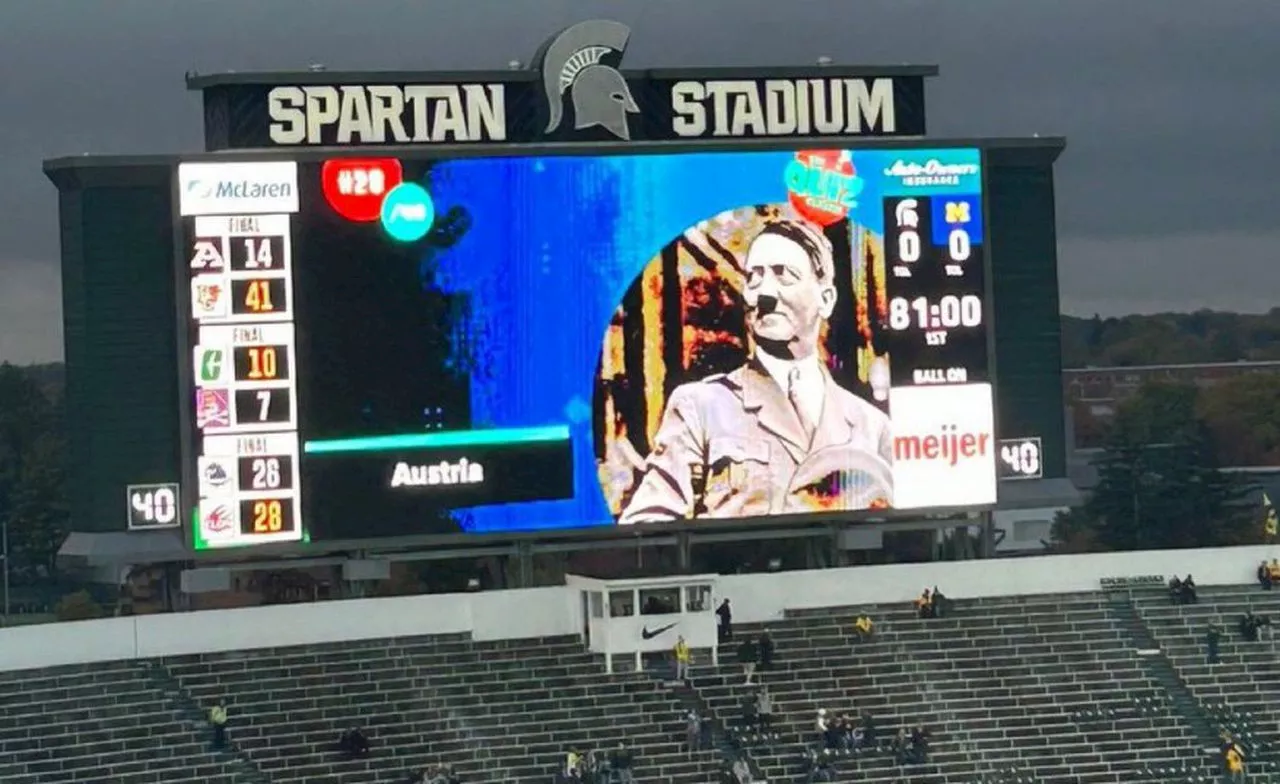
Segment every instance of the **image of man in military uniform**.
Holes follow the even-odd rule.
[[[820,231],[803,222],[783,220],[767,224],[752,241],[746,256],[744,298],[754,350],[747,362],[736,370],[681,385],[671,393],[638,486],[619,518],[620,525],[694,518],[726,518],[882,507],[892,505],[891,439],[889,419],[882,411],[836,384],[818,353],[822,329],[837,303],[832,245]]]

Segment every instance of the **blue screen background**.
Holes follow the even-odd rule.
[[[788,200],[784,172],[793,152],[740,152],[596,157],[487,158],[450,161],[434,165],[424,184],[439,214],[460,205],[472,216],[472,226],[455,246],[424,261],[433,267],[436,285],[448,292],[464,293],[470,298],[471,410],[475,428],[508,428],[566,424],[572,429],[576,491],[572,499],[458,510],[454,515],[466,531],[489,532],[612,525],[598,481],[592,439],[591,401],[595,373],[608,321],[633,280],[663,247],[691,226],[728,209]],[[849,217],[874,232],[883,233],[882,197],[889,195],[970,195],[980,193],[981,174],[962,176],[956,185],[911,186],[883,172],[897,161],[980,164],[980,151],[971,149],[854,151],[854,167],[866,185]]]

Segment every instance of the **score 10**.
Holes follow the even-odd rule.
[[[288,345],[270,345],[238,346],[233,349],[234,373],[235,382],[264,382],[285,381],[290,379],[290,357]]]

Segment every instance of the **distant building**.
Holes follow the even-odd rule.
[[[1068,405],[1081,404],[1088,406],[1089,413],[1099,417],[1113,416],[1116,405],[1136,393],[1143,384],[1154,381],[1189,383],[1202,387],[1212,386],[1225,380],[1251,373],[1280,374],[1280,361],[1217,363],[1115,367],[1088,367],[1063,370],[1064,397]]]
[[[1146,382],[1161,381],[1193,384],[1199,387],[1209,387],[1246,374],[1263,374],[1280,375],[1280,361],[1243,361],[1231,363],[1211,363],[1195,364],[1072,368],[1063,370],[1064,400],[1068,410],[1068,438],[1073,450],[1101,448],[1102,426],[1114,415],[1118,405],[1135,394]]]

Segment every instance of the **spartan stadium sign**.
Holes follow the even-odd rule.
[[[902,66],[882,68],[823,66],[782,69],[700,69],[630,72],[620,68],[631,32],[625,24],[593,19],[566,29],[542,47],[531,70],[460,73],[354,73],[231,74],[188,77],[188,87],[204,92],[208,150],[283,146],[453,144],[682,140],[704,138],[777,138],[818,136],[922,136],[925,132],[924,79],[938,72],[931,66]]]

